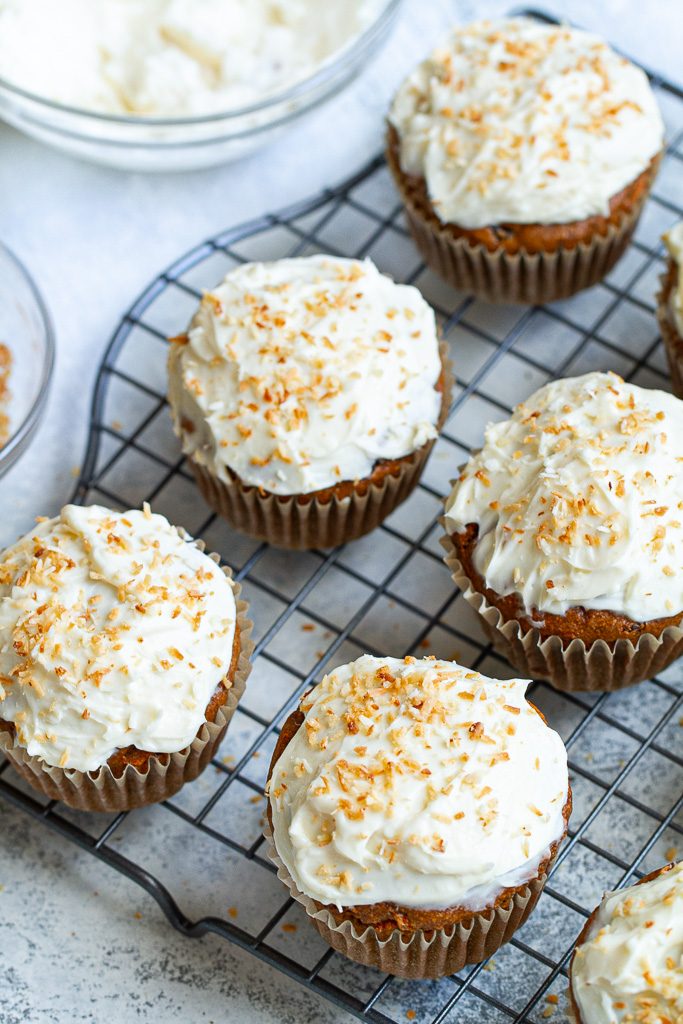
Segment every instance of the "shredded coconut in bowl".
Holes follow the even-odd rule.
[[[239,109],[281,92],[309,76],[368,27],[386,5],[386,0],[139,0],[25,0],[0,0],[0,77],[21,88],[56,102],[101,113],[161,117],[199,116]]]

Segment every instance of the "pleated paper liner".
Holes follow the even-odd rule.
[[[398,470],[375,480],[371,478],[358,482],[349,496],[341,498],[334,494],[322,501],[317,495],[279,495],[262,491],[258,487],[245,484],[234,474],[229,481],[220,480],[193,455],[187,456],[199,489],[208,505],[236,529],[257,539],[288,549],[332,548],[366,535],[382,523],[412,492],[418,483],[434,445],[435,439],[397,462]],[[453,378],[445,344],[441,343],[440,348],[443,370],[442,404],[437,429],[441,429],[448,413],[453,385]]]
[[[587,939],[599,911],[601,904],[598,904],[587,920],[577,939],[570,963],[569,972],[570,982],[567,994],[571,1013],[570,1019],[576,1024],[590,1024],[583,1020],[573,992],[571,981],[577,950]],[[638,886],[654,880],[674,867],[673,862],[651,872],[638,881]]]
[[[554,252],[509,254],[502,250],[491,252],[485,246],[454,235],[439,221],[435,214],[429,214],[416,186],[416,180],[404,174],[400,167],[397,147],[390,129],[386,152],[389,166],[403,202],[410,230],[416,245],[426,264],[448,283],[457,289],[492,303],[542,304],[565,298],[594,285],[604,278],[624,253],[630,241],[656,173],[660,157],[652,161],[648,188],[630,209],[624,211],[618,224],[609,226],[606,235],[596,233],[589,243],[581,242],[571,248],[561,247]]]
[[[240,585],[233,584],[237,613],[237,625],[240,636],[240,651],[233,681],[225,704],[219,708],[214,722],[204,721],[191,745],[176,753],[152,755],[145,770],[141,771],[131,764],[127,765],[120,777],[116,777],[107,764],[92,773],[49,766],[39,757],[29,755],[12,733],[0,731],[0,752],[6,754],[15,769],[25,781],[48,798],[58,800],[77,810],[101,812],[117,812],[133,809],[170,798],[180,790],[185,783],[193,781],[204,771],[216,753],[244,691],[250,670],[250,657],[253,650],[251,635],[253,625],[247,617],[247,603],[239,599]],[[231,576],[229,569],[224,569],[226,575]]]
[[[303,906],[322,938],[336,951],[357,962],[387,973],[414,980],[439,978],[460,971],[465,965],[478,963],[494,954],[526,921],[537,904],[564,837],[571,807],[571,796],[565,809],[565,831],[551,849],[548,858],[540,866],[538,876],[518,888],[507,899],[503,896],[499,905],[472,912],[459,923],[432,932],[416,931],[407,938],[396,929],[388,939],[380,939],[373,925],[355,924],[348,920],[338,923],[328,909],[299,890],[276,851],[270,827],[266,827],[264,834],[268,843],[268,853],[277,869],[278,877],[288,888],[292,897]]]
[[[683,399],[683,339],[680,335],[675,324],[670,306],[670,299],[672,292],[676,285],[679,272],[679,268],[673,259],[669,258],[666,270],[660,281],[661,287],[657,297],[657,317],[670,371],[673,391],[676,396]]]
[[[440,540],[445,552],[445,562],[464,598],[480,615],[486,635],[498,652],[503,655],[522,677],[547,680],[560,691],[615,691],[650,678],[659,673],[683,654],[683,628],[667,627],[658,638],[651,634],[643,634],[635,645],[629,640],[621,639],[612,644],[599,640],[587,647],[581,639],[574,639],[565,648],[560,638],[555,636],[544,639],[535,627],[525,632],[517,620],[505,620],[498,608],[490,604],[485,595],[475,589],[461,564],[450,536],[447,532]]]

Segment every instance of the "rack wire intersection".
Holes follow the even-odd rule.
[[[492,961],[434,983],[408,983],[356,965],[328,949],[278,882],[261,838],[265,773],[279,727],[304,690],[325,671],[364,652],[450,656],[496,676],[511,675],[511,670],[487,644],[474,615],[453,587],[438,546],[441,499],[456,468],[481,438],[486,421],[506,417],[513,405],[550,378],[609,368],[644,386],[669,387],[654,314],[654,296],[663,262],[660,234],[683,215],[683,90],[650,74],[667,123],[669,140],[662,168],[631,248],[605,282],[567,301],[531,308],[487,306],[442,284],[422,265],[405,229],[401,208],[381,156],[341,186],[282,212],[224,232],[189,252],[156,278],[125,315],[106,350],[94,394],[88,450],[74,500],[134,508],[144,501],[218,550],[242,583],[257,626],[254,672],[218,758],[202,777],[166,804],[106,818],[76,814],[25,789],[6,762],[0,764],[0,796],[142,886],[156,899],[172,925],[189,937],[214,931],[364,1021],[384,1024],[412,1019],[421,1024],[562,1020],[568,958],[576,935],[604,889],[628,883],[683,849],[683,670],[675,665],[659,678],[614,695],[559,694],[546,684],[535,682],[530,693],[568,745],[575,805],[570,832],[543,897],[530,921]],[[201,294],[240,261],[321,252],[370,258],[398,280],[416,284],[435,308],[459,379],[451,412],[418,491],[369,538],[330,552],[284,553],[235,534],[204,507],[171,430],[165,397],[165,338],[183,330]]]

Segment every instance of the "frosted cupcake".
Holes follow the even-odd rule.
[[[530,19],[518,18],[495,21],[482,21],[458,29],[406,79],[398,91],[389,114],[388,161],[405,205],[411,231],[426,262],[453,286],[491,301],[537,303],[565,297],[603,278],[625,250],[653,181],[663,144],[663,124],[647,76],[596,37],[568,27],[549,26]]]
[[[496,681],[448,661],[363,657],[326,675],[284,724],[272,759],[268,789],[274,858],[281,878],[311,917],[319,932],[334,948],[353,959],[405,977],[419,978],[444,976],[493,954],[527,918],[537,901],[566,830],[571,807],[566,754],[562,741],[525,697],[526,680]]]
[[[250,628],[233,582],[200,547],[149,509],[119,513],[98,506],[80,507],[69,505],[56,518],[40,520],[34,530],[0,555],[0,747],[24,779],[44,794],[84,810],[122,810],[166,799],[203,771],[220,743],[247,681]]]
[[[671,378],[674,392],[679,398],[683,398],[683,221],[679,223],[662,237],[669,254],[666,270],[661,279],[661,289],[658,296],[657,315],[671,374]]]
[[[613,374],[594,373],[549,383],[516,408],[509,420],[488,426],[483,447],[464,467],[446,503],[445,517],[447,561],[468,601],[481,613],[490,637],[518,671],[549,680],[560,689],[616,689],[658,673],[683,651],[683,403],[667,393],[639,388]]]
[[[667,866],[646,877],[637,885],[608,894],[591,916],[579,938],[570,968],[570,999],[577,1024],[628,1024],[635,1021],[644,1024],[676,1024],[683,1019],[683,863]]]
[[[415,288],[394,283],[371,263],[324,256],[243,265],[229,273],[221,285],[204,297],[188,334],[173,339],[169,360],[169,397],[175,428],[206,501],[235,527],[255,537],[289,548],[328,547],[359,537],[376,527],[416,486],[448,408],[450,383],[441,355],[433,312]]]

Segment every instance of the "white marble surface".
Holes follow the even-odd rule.
[[[59,346],[57,372],[46,419],[28,455],[0,484],[0,545],[28,527],[35,514],[54,512],[69,494],[85,443],[87,409],[98,358],[121,313],[151,277],[190,246],[222,228],[301,198],[355,171],[380,144],[383,111],[396,82],[450,20],[471,17],[474,12],[501,13],[512,5],[496,0],[407,0],[404,15],[389,44],[367,72],[344,96],[307,119],[268,150],[230,167],[178,176],[127,175],[79,163],[49,151],[6,128],[0,128],[0,237],[26,262],[38,281],[54,317]],[[321,1022],[351,1020],[267,967],[259,965],[215,937],[191,942],[172,932],[153,901],[134,886],[1,803],[0,810],[0,1017],[3,1024],[102,1021],[172,1021]],[[645,10],[638,0],[566,0],[544,6],[599,31],[655,69],[680,79],[680,18],[678,0],[657,0]]]

